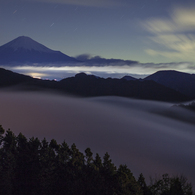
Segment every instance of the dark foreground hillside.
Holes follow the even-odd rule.
[[[86,97],[99,96],[117,96],[134,98],[139,99],[153,100],[173,102],[178,102],[190,100],[191,98],[179,92],[150,80],[142,81],[144,80],[136,80],[116,79],[108,78],[106,79],[97,77],[93,75],[87,75],[83,73],[78,74],[73,77],[67,78],[60,81],[53,81],[47,80],[35,79],[31,77],[15,73],[4,69],[0,69],[0,87],[13,87],[19,90],[52,90],[68,94]]]
[[[9,130],[5,132],[1,125],[0,128],[0,176],[0,194],[5,195],[54,195],[60,195],[64,194],[71,195],[120,195],[185,195],[192,195],[192,187],[185,177],[181,176],[171,177],[167,174],[164,174],[160,179],[153,180],[148,186],[142,173],[137,180],[126,165],[121,165],[117,168],[112,161],[108,153],[106,152],[102,159],[98,154],[94,155],[89,147],[84,152],[84,154],[73,144],[69,147],[65,141],[61,144],[58,144],[53,138],[49,143],[46,139],[40,140],[33,137],[28,140],[24,135],[20,134],[16,136]]]

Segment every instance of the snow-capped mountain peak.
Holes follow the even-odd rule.
[[[41,63],[48,64],[54,64],[55,66],[59,66],[60,64],[69,63],[75,63],[80,62],[74,58],[67,55],[59,51],[52,50],[41,44],[28,37],[24,36],[21,36],[1,46],[0,47],[0,64],[13,66],[18,64],[22,65],[23,64],[31,64],[35,63],[37,64]]]
[[[52,52],[54,51],[50,49],[39,43],[35,41],[29,37],[25,36],[21,36],[11,41],[4,45],[4,48],[11,48],[15,50],[13,51],[16,51],[22,48],[22,49],[31,50],[35,50],[41,52]]]

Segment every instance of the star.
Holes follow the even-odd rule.
[[[142,9],[146,6],[144,5],[140,8]]]
[[[16,10],[12,13],[14,14],[18,11]]]
[[[53,23],[49,26],[51,27],[55,24]]]

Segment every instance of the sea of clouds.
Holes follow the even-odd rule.
[[[109,77],[114,78],[121,78],[127,75],[131,76],[135,78],[144,78],[149,75],[161,70],[175,70],[188,73],[195,73],[194,64],[189,62],[159,63],[158,64],[152,63],[140,63],[135,61],[115,59],[105,59],[98,56],[92,58],[86,57],[89,55],[81,55],[76,58],[79,59],[83,59],[85,56],[85,62],[76,63],[56,64],[28,64],[18,65],[20,64],[14,65],[2,65],[1,67],[18,73],[28,75],[35,78],[54,80],[60,80],[65,78],[74,76],[78,73],[83,72],[87,74],[92,74],[100,77],[107,78]]]
[[[91,147],[93,154],[98,153],[102,156],[107,152],[110,154],[111,158],[116,165],[122,164],[126,164],[131,170],[136,177],[142,172],[148,181],[150,176],[157,177],[164,173],[168,173],[171,175],[178,175],[183,174],[195,185],[195,173],[194,169],[195,159],[195,124],[184,122],[173,117],[169,118],[162,114],[171,109],[172,104],[152,101],[139,100],[117,97],[79,98],[56,94],[48,93],[22,92],[10,92],[0,91],[0,105],[1,109],[0,116],[0,124],[6,129],[10,128],[17,136],[20,131],[29,138],[33,136],[43,140],[44,136],[48,141],[54,138],[60,144],[64,139],[70,146],[73,142],[83,152],[87,147]],[[189,118],[193,121],[195,117],[194,113],[181,109],[177,109],[173,114]]]

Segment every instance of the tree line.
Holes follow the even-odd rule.
[[[70,147],[64,140],[60,145],[53,138],[49,143],[45,138],[41,141],[37,138],[31,137],[33,138],[28,139],[21,133],[17,136],[10,130],[5,131],[0,124],[0,194],[5,195],[87,195],[193,195],[192,186],[184,176],[176,176],[172,177],[165,173],[160,179],[154,179],[148,186],[142,173],[139,175],[138,179],[136,179],[130,169],[125,165],[115,166],[107,152],[105,154],[102,159],[97,152],[94,156],[91,150],[89,147],[82,154],[74,143]]]

